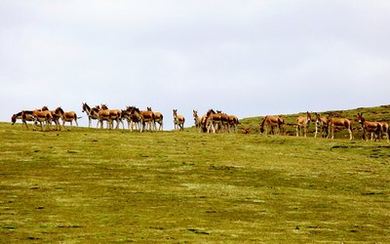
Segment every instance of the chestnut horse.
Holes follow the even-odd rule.
[[[117,125],[116,124],[116,129],[120,128],[119,127],[119,122],[122,122],[122,126],[124,127],[123,123],[121,119],[121,110],[115,109],[108,109],[108,108],[105,104],[101,105],[101,108],[98,113],[99,119],[100,124],[101,122],[101,128],[103,128],[103,121],[107,121],[108,123],[108,128],[111,129],[113,128],[113,121],[116,121]]]
[[[159,125],[158,131],[159,130],[163,130],[163,115],[159,112],[153,112],[151,107],[147,107],[147,111],[149,111],[153,113],[154,121],[154,129],[157,130],[157,128],[155,124],[156,123],[160,124]]]
[[[199,118],[198,114],[196,110],[193,110],[193,114],[195,126],[199,129],[199,132],[206,132],[207,128],[206,130],[206,117],[208,116],[204,115],[200,117]]]
[[[329,138],[334,139],[334,133],[335,127],[343,127],[347,129],[349,133],[350,140],[354,139],[353,138],[352,129],[352,121],[346,118],[328,117],[328,137],[331,137]]]
[[[307,131],[311,121],[311,115],[307,110],[306,115],[307,116],[299,116],[296,120],[297,123],[296,128],[296,136],[299,137],[303,129],[304,138],[305,137],[307,136]]]
[[[315,113],[316,118],[315,123],[315,131],[314,138],[316,138],[319,130],[320,128],[321,130],[322,137],[327,137],[328,133],[328,119],[325,117],[320,117],[322,116],[318,113]]]
[[[126,109],[126,113],[128,117],[127,119],[129,124],[130,121],[130,125],[129,128],[132,132],[135,128],[135,130],[140,130],[141,128],[142,117],[140,114],[138,109],[138,113],[136,110],[138,108],[136,108],[132,106],[127,106]]]
[[[34,123],[36,127],[39,122],[42,132],[43,130],[43,123],[46,123],[46,127],[44,128],[49,129],[50,127],[50,125],[53,119],[52,113],[48,110],[46,106],[45,106],[41,109],[37,109],[32,111],[32,115],[34,119]],[[23,120],[26,120],[29,115],[29,113],[25,112],[23,112],[22,115]]]
[[[76,124],[77,127],[78,125],[77,119],[80,118],[76,116],[78,115],[73,111],[68,112],[64,112],[64,111],[61,107],[57,107],[59,108],[56,108],[55,113],[56,114],[60,116],[62,120],[62,126],[64,127],[66,122],[69,122],[72,127],[73,120]]]
[[[184,130],[184,126],[185,120],[184,116],[181,115],[177,113],[177,109],[173,109],[174,127],[175,130],[180,129],[180,130]]]
[[[271,134],[274,134],[274,128],[278,128],[278,131],[279,135],[283,133],[283,127],[284,123],[285,123],[283,118],[279,116],[272,116],[268,115],[264,117],[260,124],[260,132],[262,133],[266,132],[265,133],[266,136],[268,133],[268,127],[270,127],[271,131],[270,129]]]
[[[211,109],[207,112],[206,117],[206,123],[207,133],[210,133],[210,130],[212,133],[216,133],[216,131],[220,128],[218,127],[222,127],[222,118],[221,113],[217,113],[212,109]]]
[[[381,137],[382,128],[382,124],[378,122],[367,121],[363,116],[363,113],[358,113],[357,116],[357,121],[361,124],[363,132],[362,133],[362,139],[364,140],[368,140],[368,138],[366,138],[366,132],[370,133],[371,135],[371,140],[373,140],[375,136],[375,142],[378,138],[378,141]]]
[[[387,138],[387,142],[390,142],[389,138],[390,136],[389,124],[386,122],[379,122],[381,125],[382,130],[381,133],[383,135]]]

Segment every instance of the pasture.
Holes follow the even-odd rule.
[[[128,242],[155,242],[159,241],[176,242],[242,242],[246,241],[267,242],[390,242],[390,228],[390,145],[384,141],[378,142],[339,139],[333,140],[279,136],[264,136],[257,134],[200,134],[194,131],[141,133],[124,130],[107,130],[76,128],[70,130],[43,132],[24,129],[21,124],[0,123],[0,240],[10,242],[38,241],[43,242],[63,241],[68,242]]]

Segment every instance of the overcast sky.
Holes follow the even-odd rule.
[[[61,105],[64,110],[74,110],[81,116],[81,103],[85,101],[92,105],[104,103],[113,108],[124,108],[127,104],[145,108],[149,106],[164,113],[166,128],[172,128],[172,109],[176,108],[187,118],[187,126],[193,124],[192,109],[198,109],[202,115],[210,107],[243,117],[270,114],[291,113],[303,111],[318,111],[390,104],[390,1],[317,0],[235,0],[197,0],[87,1],[57,0],[38,1],[0,0],[0,121],[9,121],[12,114],[24,109],[38,108],[47,105],[51,109]],[[83,114],[83,125],[87,121]]]

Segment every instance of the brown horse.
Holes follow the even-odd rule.
[[[122,122],[122,126],[124,127],[121,118],[121,110],[115,109],[108,109],[108,108],[105,104],[101,105],[101,108],[98,113],[99,117],[99,121],[101,124],[101,128],[103,128],[103,121],[107,121],[108,123],[108,128],[111,129],[113,128],[113,121],[116,121],[117,125],[116,124],[116,129],[120,128],[119,127],[119,122]]]
[[[315,132],[314,136],[316,139],[319,129],[321,129],[322,138],[323,137],[327,137],[328,133],[328,119],[325,117],[321,117],[321,115],[319,113],[315,113],[316,118],[315,123]]]
[[[55,114],[60,116],[62,120],[62,126],[64,127],[66,122],[69,122],[72,127],[73,125],[73,120],[76,124],[77,127],[78,125],[77,118],[78,120],[77,114],[73,111],[68,112],[64,112],[64,110],[60,107],[58,107],[55,111],[54,110]]]
[[[184,126],[185,120],[184,116],[181,115],[177,113],[177,109],[173,109],[174,127],[175,130],[184,130]]]
[[[268,133],[268,127],[270,127],[271,131],[270,129],[271,134],[273,134],[275,133],[274,129],[278,127],[278,131],[279,135],[283,133],[284,129],[283,128],[284,123],[285,123],[283,118],[279,116],[272,116],[268,115],[264,117],[260,124],[260,132],[262,133],[266,132],[265,133],[266,136]]]
[[[233,132],[236,132],[237,131],[237,127],[239,123],[240,124],[238,117],[234,115],[228,115],[228,119],[229,127],[232,128],[233,128]]]
[[[387,142],[390,142],[389,138],[390,136],[389,124],[386,122],[379,122],[381,126],[382,129],[381,134],[382,135],[386,136],[384,137],[387,138]]]
[[[210,130],[212,133],[216,133],[217,130],[221,127],[222,127],[222,118],[221,113],[217,113],[212,109],[211,109],[207,112],[206,117],[206,123],[207,133],[210,133]]]
[[[350,139],[351,140],[353,139],[352,128],[352,121],[346,118],[328,117],[328,137],[331,137],[329,138],[334,139],[334,133],[335,127],[343,127],[347,129],[349,133]]]
[[[50,125],[53,119],[52,113],[48,110],[46,106],[45,106],[41,109],[37,109],[32,111],[32,115],[34,119],[34,125],[35,123],[36,127],[39,122],[42,131],[44,130],[43,127],[43,123],[46,123],[46,129],[50,129]],[[25,112],[22,115],[23,120],[26,120],[29,115],[29,113]]]
[[[135,130],[139,130],[141,129],[142,117],[138,109],[132,106],[127,106],[126,109],[128,116],[128,122],[130,122],[130,128],[129,128],[132,132],[135,128]]]
[[[156,123],[160,124],[159,125],[158,131],[159,130],[163,130],[163,115],[159,112],[154,112],[152,110],[152,108],[151,107],[147,107],[147,111],[149,111],[154,113],[153,114],[154,120],[154,127],[156,131],[157,129],[157,128],[155,124]]]
[[[306,112],[306,116],[299,116],[296,120],[297,123],[296,128],[296,136],[299,137],[303,129],[304,138],[305,137],[307,136],[307,131],[311,121],[311,114],[308,112]]]
[[[230,132],[230,126],[229,119],[229,115],[225,113],[220,110],[217,110],[216,113],[220,115],[221,121],[221,130],[224,131]]]
[[[362,133],[362,139],[364,140],[368,140],[368,138],[366,138],[366,133],[370,133],[371,135],[371,140],[373,140],[375,136],[375,142],[378,138],[378,141],[381,137],[382,128],[382,124],[378,122],[367,121],[363,116],[363,113],[358,113],[357,116],[357,121],[361,124],[363,132]]]

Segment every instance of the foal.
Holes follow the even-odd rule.
[[[174,129],[177,130],[177,129],[184,130],[184,126],[185,120],[184,116],[181,115],[177,113],[177,109],[173,109],[174,126]]]

